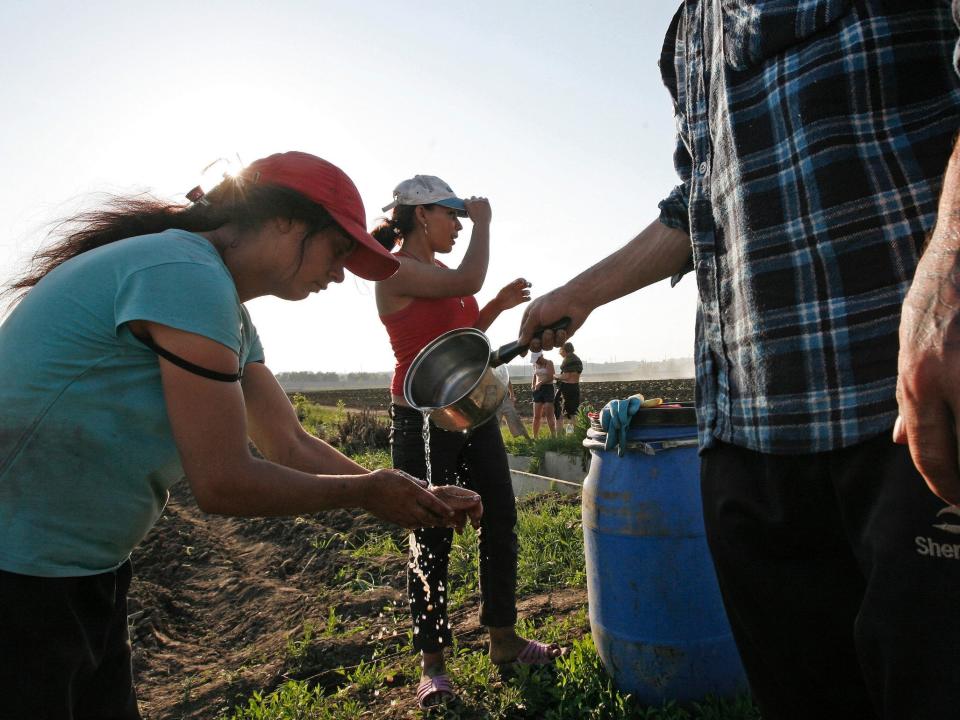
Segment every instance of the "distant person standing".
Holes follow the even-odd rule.
[[[570,342],[566,342],[561,346],[559,351],[562,358],[560,372],[556,377],[557,389],[554,398],[554,410],[555,418],[559,423],[562,415],[568,422],[577,414],[580,403],[580,377],[583,371],[583,364],[579,357],[574,353],[574,345]]]
[[[513,437],[523,437],[529,439],[530,437],[520,417],[515,404],[516,398],[512,383],[508,383],[507,388],[507,394],[497,411],[498,421],[506,420],[508,428]]]
[[[534,438],[538,438],[541,420],[545,418],[552,435],[556,436],[556,421],[552,407],[555,391],[554,381],[555,375],[555,364],[542,353],[537,353],[533,363],[534,367],[532,384],[533,392],[533,403],[534,413],[532,433]]]

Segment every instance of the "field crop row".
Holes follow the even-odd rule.
[[[667,401],[692,401],[694,397],[694,381],[690,378],[669,380],[647,380],[623,381],[581,382],[581,402],[599,410],[610,399],[627,397],[638,392],[649,398],[660,397]],[[386,412],[390,403],[390,392],[388,388],[369,388],[365,389],[341,389],[301,392],[309,401],[325,406],[336,406],[342,402],[344,407],[354,409],[367,409]],[[529,386],[514,383],[517,407],[522,415],[532,415],[531,390]]]

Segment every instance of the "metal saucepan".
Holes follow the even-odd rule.
[[[492,351],[486,334],[474,328],[462,328],[449,331],[439,336],[421,350],[411,364],[404,381],[404,397],[411,407],[424,411],[430,410],[432,422],[443,430],[464,431],[478,426],[493,416],[505,397],[510,379],[506,364],[527,350],[528,346],[515,341]],[[568,317],[551,326],[556,331],[569,325]]]

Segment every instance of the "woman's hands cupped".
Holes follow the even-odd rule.
[[[510,309],[525,302],[529,302],[531,298],[531,294],[530,289],[532,284],[524,278],[519,278],[504,286],[497,294],[496,301],[502,310]]]
[[[483,505],[479,494],[465,488],[453,485],[443,485],[441,486],[433,486],[429,488],[434,495],[440,498],[454,510],[454,527],[458,532],[462,532],[468,519],[475,529],[479,529],[483,511]]]
[[[362,507],[380,519],[410,529],[426,527],[454,527],[459,519],[453,508],[427,489],[426,482],[418,479],[403,471],[392,469],[379,469],[366,476],[368,485],[362,501]]]
[[[492,211],[488,198],[472,196],[464,200],[465,208],[470,219],[475,224],[489,224],[492,218]]]

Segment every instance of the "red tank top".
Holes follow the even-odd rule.
[[[456,328],[473,327],[479,318],[479,305],[473,296],[437,298],[414,298],[410,304],[400,310],[380,317],[387,330],[396,360],[396,364],[391,387],[392,394],[403,398],[403,384],[410,365],[420,350],[439,335]]]

